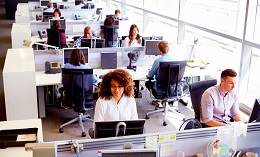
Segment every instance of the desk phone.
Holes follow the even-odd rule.
[[[61,64],[58,62],[52,62],[46,61],[45,64],[45,73],[48,74],[52,74],[61,73]]]

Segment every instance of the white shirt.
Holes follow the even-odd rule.
[[[96,103],[95,109],[94,122],[98,121],[102,121],[121,120],[134,120],[138,119],[136,103],[134,97],[128,97],[123,95],[118,104],[116,104],[116,102],[113,97],[109,100],[107,100],[99,98]]]
[[[123,43],[124,47],[141,47],[142,46],[140,42],[140,45],[136,39],[135,38],[129,46],[129,41],[130,41],[129,37],[126,37],[124,41],[124,45]],[[142,38],[139,39],[142,41]]]

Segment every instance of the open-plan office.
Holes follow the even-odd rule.
[[[228,139],[223,132],[232,134],[231,140],[228,142],[221,143],[223,148],[219,156],[230,156],[234,151],[239,150],[246,152],[250,151],[259,153],[259,146],[257,140],[260,136],[259,123],[253,123],[245,125],[240,124],[236,126],[195,129],[182,131],[176,131],[157,133],[153,133],[129,136],[100,139],[92,139],[78,140],[74,139],[62,141],[56,141],[48,143],[42,143],[31,145],[27,145],[27,151],[22,147],[8,147],[4,150],[0,149],[0,154],[4,156],[22,156],[38,156],[37,153],[41,154],[41,150],[49,154],[46,156],[74,156],[76,152],[78,156],[92,156],[105,155],[106,150],[120,149],[123,153],[122,147],[130,143],[132,148],[130,152],[138,153],[138,148],[147,153],[150,151],[143,148],[149,148],[156,151],[155,155],[166,156],[177,156],[178,153],[185,152],[185,156],[194,156],[201,153],[209,156],[215,151],[212,144],[208,144],[213,140],[225,138]],[[44,74],[45,64],[44,64],[47,59],[54,62],[63,62],[63,50],[34,50],[31,48],[19,48],[19,46],[8,50],[6,58],[4,70],[3,69],[6,103],[7,121],[1,124],[1,129],[13,129],[33,127],[38,127],[37,140],[43,142],[41,129],[41,117],[45,117],[45,107],[43,87],[49,85],[61,85],[61,74]],[[101,69],[101,61],[100,52],[117,52],[117,68],[121,68],[125,69],[129,63],[128,52],[135,50],[140,51],[139,60],[133,65],[137,66],[136,72],[132,69],[127,69],[131,74],[134,80],[145,80],[148,70],[151,66],[155,57],[145,56],[145,47],[134,48],[115,47],[111,48],[89,49],[89,63],[94,70],[94,74],[102,75],[108,71],[107,69]],[[212,64],[205,69],[195,68],[186,68],[184,76],[200,76],[209,75],[219,77],[219,69]],[[130,4],[122,3],[122,8],[127,7],[134,7]],[[244,66],[239,74],[244,76]],[[202,28],[201,29],[211,32],[216,33],[216,32]],[[117,2],[110,0],[111,4],[115,4]],[[17,78],[24,80],[22,84]],[[30,41],[31,33],[27,39]],[[16,42],[22,46],[23,43]],[[98,150],[103,150],[104,154]],[[35,35],[31,29],[32,35]],[[18,104],[24,104],[19,106]]]

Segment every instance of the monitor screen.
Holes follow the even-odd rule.
[[[162,40],[146,40],[145,43],[145,55],[160,55],[160,53],[158,49],[158,45],[157,47],[158,43]]]
[[[97,138],[116,137],[117,125],[121,125],[119,126],[118,127],[118,131],[117,136],[123,136],[130,135],[143,134],[144,129],[145,119],[141,119],[137,120],[132,120],[114,121],[109,121],[95,122],[95,133],[94,137]],[[122,125],[125,124],[125,127]],[[124,135],[124,131],[125,129],[125,133]]]
[[[105,39],[95,39],[95,48],[104,48],[105,46]]]
[[[69,62],[71,52],[75,49],[77,49],[77,48],[63,48],[63,65],[64,65]],[[82,47],[78,48],[79,49],[82,50],[87,64],[88,62],[88,56],[89,48],[87,47]]]
[[[58,20],[60,22],[61,28],[62,29],[66,29],[66,20],[65,19],[50,19],[49,22],[49,27],[52,28],[53,28],[53,22],[56,20]]]
[[[142,46],[145,46],[145,41],[148,40],[163,40],[163,36],[146,36],[142,37]]]
[[[45,1],[41,0],[40,2],[40,6],[43,7],[47,7],[47,5],[49,1]]]
[[[86,38],[82,38],[81,41],[81,47],[87,47],[92,48],[93,46],[93,40],[95,39]]]
[[[260,119],[260,97],[259,99],[255,99],[254,105],[252,111],[250,115],[248,123],[249,122],[250,123],[255,121],[259,121]]]
[[[100,152],[102,157],[134,157],[132,156],[137,157],[156,157],[160,156],[158,154],[158,150],[152,149],[123,149],[121,150],[102,150],[98,151]]]

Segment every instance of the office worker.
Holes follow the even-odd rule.
[[[237,82],[237,73],[232,69],[227,69],[223,71],[222,71],[219,85],[208,88],[203,94],[201,100],[201,122],[208,126],[223,126],[230,125],[230,115],[234,120],[235,121],[242,121],[242,119],[239,112],[238,97],[237,93],[234,90],[235,86]]]
[[[116,8],[115,13],[113,17],[115,20],[120,20],[120,16],[121,12],[118,8],[117,10]]]
[[[48,2],[47,5],[47,9],[43,10],[43,12],[54,12],[53,3],[52,2]]]
[[[81,39],[84,38],[92,38],[93,36],[92,31],[90,26],[86,26],[88,27],[85,27],[84,32],[84,36],[80,37],[77,38],[74,42],[74,47],[81,47]]]
[[[159,93],[159,91],[157,91],[157,87],[156,82],[158,73],[159,65],[160,62],[172,61],[176,61],[177,60],[170,55],[168,53],[170,49],[169,44],[168,42],[163,40],[158,43],[158,50],[159,48],[158,56],[160,53],[161,57],[156,59],[153,64],[149,72],[148,73],[147,78],[150,80],[146,81],[145,85],[148,89],[153,91],[153,95],[155,93]],[[154,80],[156,81],[151,81],[152,78],[156,79]]]
[[[64,68],[71,69],[91,69],[91,67],[86,64],[86,62],[83,52],[79,49],[75,49],[71,52],[69,62],[64,65]],[[98,81],[98,80],[97,76],[93,74],[93,83],[97,83]]]
[[[60,35],[60,42],[62,45],[62,47],[67,47],[66,42],[66,34],[63,32],[61,32]],[[53,25],[53,29],[61,29],[61,25],[59,21],[58,20],[54,20]]]
[[[55,9],[53,13],[53,19],[60,19],[61,15],[61,13],[59,9]]]
[[[120,69],[116,69],[116,70],[108,72],[107,74],[103,76],[102,81],[100,85],[99,98],[96,103],[95,110],[94,118],[94,122],[99,121],[122,120],[133,120],[138,119],[137,109],[136,104],[136,102],[134,98],[134,84],[131,75],[126,70]]]
[[[106,18],[104,22],[104,26],[114,26],[115,25],[115,21],[113,17],[111,16],[110,16]],[[105,33],[103,29],[101,29],[98,35],[98,37],[102,37],[100,38],[105,39]],[[116,29],[114,33],[114,39],[117,39],[118,37],[118,29]]]
[[[136,24],[132,24],[129,31],[129,35],[125,38],[124,43],[124,47],[138,47],[142,46],[141,42],[142,40],[140,35],[139,34],[139,29],[137,25]]]

